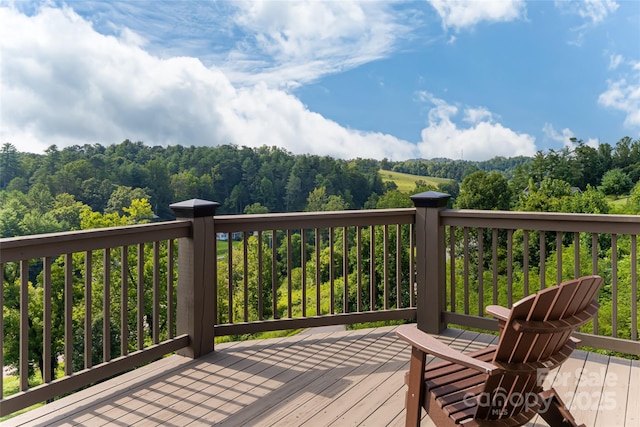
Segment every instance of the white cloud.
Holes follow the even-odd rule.
[[[434,7],[442,20],[442,24],[445,29],[452,28],[456,31],[466,28],[473,27],[477,24],[484,21],[489,22],[506,22],[521,18],[526,14],[526,6],[523,0],[490,0],[486,1],[468,0],[428,0],[430,4]]]
[[[632,59],[625,59],[621,54],[611,54],[605,50],[605,55],[609,54],[609,69],[614,76],[607,81],[607,89],[598,96],[598,105],[624,113],[624,126],[631,130],[640,131],[640,72],[640,61],[635,61]]]
[[[587,29],[601,23],[611,14],[617,10],[619,6],[615,0],[555,0],[554,4],[557,9],[564,13],[576,15],[584,20],[583,24],[571,28],[576,34],[576,39],[569,42],[569,43],[577,46],[581,46]]]
[[[578,15],[594,24],[600,23],[611,13],[615,12],[619,6],[615,0],[582,0],[577,2],[576,3],[577,7],[576,11]]]
[[[619,54],[611,54],[609,60],[609,68],[610,70],[614,70],[620,66],[620,65],[623,61],[623,56]]]
[[[366,2],[355,0],[329,1],[306,0],[292,1],[239,0],[227,2],[203,1],[192,2],[174,1],[153,3],[151,8],[149,1],[117,2],[71,2],[73,9],[91,22],[100,34],[118,34],[122,40],[126,35],[152,55],[164,58],[186,55],[199,58],[205,65],[220,68],[234,84],[253,84],[264,81],[271,86],[292,87],[315,80],[327,74],[343,71],[373,60],[386,57],[396,46],[398,41],[411,36],[415,20],[405,4],[397,0]]]
[[[455,159],[476,160],[484,160],[497,156],[513,157],[522,155],[531,156],[535,154],[536,150],[533,136],[527,134],[514,131],[494,121],[492,113],[484,108],[463,108],[464,121],[470,125],[465,128],[461,128],[451,120],[460,111],[457,107],[426,92],[421,92],[417,98],[431,102],[434,106],[428,113],[428,126],[421,131],[422,141],[417,145],[421,157],[426,158],[443,157]]]
[[[370,61],[382,58],[389,54],[397,40],[410,33],[410,28],[399,23],[402,13],[392,10],[393,2],[328,1],[322,2],[310,0],[298,1],[271,1],[261,0],[234,2],[237,9],[233,22],[247,35],[229,55],[230,61],[223,67],[233,82],[250,83],[262,82],[290,87],[314,80],[323,75],[355,67]]]
[[[606,17],[617,10],[619,6],[615,0],[555,0],[554,4],[557,9],[565,13],[578,15],[590,24],[597,24],[605,20]]]
[[[563,130],[560,133],[556,131],[552,124],[546,122],[543,128],[543,134],[549,139],[561,143],[563,147],[572,150],[576,148],[577,144],[570,139],[575,138],[575,133],[568,128],[561,129]],[[590,138],[586,141],[583,140],[584,144],[591,147],[596,148],[599,144],[598,140],[594,138]]]
[[[598,103],[603,106],[615,110],[623,112],[625,115],[624,125],[631,129],[640,129],[640,76],[636,75],[629,80],[622,78],[615,80],[609,80],[607,83],[607,90],[601,94],[598,99]]]
[[[127,138],[152,144],[215,145],[225,143],[250,146],[275,145],[296,153],[312,153],[346,158],[361,157],[404,159],[415,156],[415,145],[384,134],[348,129],[309,110],[293,95],[265,84],[236,87],[220,68],[204,66],[198,59],[187,57],[160,58],[140,48],[140,38],[127,33],[120,37],[98,34],[92,25],[70,9],[43,8],[33,16],[26,16],[11,8],[0,8],[0,36],[2,40],[3,60],[0,64],[0,92],[2,99],[0,141],[13,143],[19,150],[40,152],[53,143],[62,146],[90,143],[110,144]]]
[[[575,135],[570,129],[564,128],[559,134],[555,129],[552,124],[546,122],[542,130],[543,130],[544,135],[549,139],[556,142],[560,142],[565,147],[570,146],[571,144],[570,138],[575,137]]]
[[[464,118],[465,121],[472,124],[485,120],[492,120],[492,113],[483,107],[478,108],[467,108],[464,113],[465,117]]]
[[[230,104],[230,108],[225,110],[224,117],[230,139],[234,141],[252,141],[251,146],[270,145],[282,146],[285,141],[285,147],[294,152],[324,155],[328,154],[336,157],[345,158],[361,157],[374,158],[407,159],[415,154],[415,146],[392,136],[379,133],[365,132],[345,128],[334,122],[326,119],[319,114],[309,111],[298,99],[282,91],[270,89],[264,83],[254,87],[240,89]]]

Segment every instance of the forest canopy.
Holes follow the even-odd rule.
[[[60,149],[53,144],[43,154],[19,153],[11,143],[0,146],[0,237],[80,229],[82,212],[123,215],[135,200],[144,200],[150,207],[152,219],[165,220],[173,218],[170,203],[196,198],[220,202],[219,214],[227,214],[400,207],[412,206],[408,193],[397,191],[392,182],[383,182],[379,170],[388,170],[450,180],[435,187],[417,178],[412,194],[421,191],[436,190],[453,195],[451,207],[478,209],[527,210],[606,213],[611,211],[605,198],[627,197],[626,203],[616,206],[615,212],[640,213],[640,141],[625,137],[612,146],[606,142],[594,148],[574,138],[574,148],[539,152],[533,157],[496,158],[482,162],[442,159],[412,159],[398,162],[368,159],[341,160],[327,156],[295,155],[277,147],[254,148],[223,145],[213,147],[153,146],[127,140],[114,145],[88,144]]]

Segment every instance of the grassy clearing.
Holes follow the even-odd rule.
[[[629,203],[629,197],[627,196],[623,196],[620,198],[616,198],[618,199],[611,197],[606,198],[610,205],[617,206],[623,205],[623,206]]]
[[[228,253],[228,241],[217,240],[217,258],[220,259],[224,258]],[[242,241],[233,241],[232,244],[232,251],[236,252],[237,251],[241,251],[242,249]]]
[[[19,392],[19,375],[5,375],[3,379],[3,396],[9,396]]]
[[[384,321],[368,322],[351,324],[345,326],[349,330],[355,330],[371,328],[375,328],[389,326],[401,325],[409,323],[413,323],[416,321],[400,320],[387,320],[389,321]]]
[[[15,394],[19,392],[19,384],[20,380],[18,375],[6,375],[3,379],[3,396],[6,397]],[[41,406],[44,405],[44,401],[43,403],[39,403],[0,418],[0,423],[4,421]],[[42,383],[40,376],[36,372],[36,376],[30,380],[30,386],[33,387]]]
[[[379,173],[384,183],[391,181],[396,183],[399,191],[408,193],[415,189],[415,181],[421,180],[429,184],[437,187],[439,184],[449,182],[449,179],[421,176],[408,174],[386,170],[380,170]]]
[[[618,198],[611,196],[607,196],[607,201],[609,205],[610,209],[609,214],[627,214],[632,213],[633,209],[634,208],[630,205],[630,201],[628,196],[622,196]]]
[[[295,335],[304,330],[302,329],[293,329],[291,330],[283,330],[269,331],[260,333],[252,334],[247,334],[240,336],[235,335],[231,336],[220,336],[213,339],[215,344],[221,343],[239,341],[253,340],[257,340],[273,338],[286,337]]]

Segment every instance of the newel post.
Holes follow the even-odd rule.
[[[417,324],[418,328],[426,332],[436,334],[440,333],[446,326],[443,321],[442,313],[445,309],[446,263],[445,238],[445,232],[440,220],[440,212],[446,208],[450,195],[433,191],[429,191],[410,196],[416,208],[416,222],[415,226],[416,242]]]
[[[178,354],[195,359],[214,350],[214,330],[216,297],[214,291],[214,282],[216,271],[215,234],[214,227],[214,214],[220,203],[196,199],[192,199],[170,205],[178,220],[189,220],[192,224],[190,237],[179,239],[178,248],[177,318],[176,322],[177,334],[188,334],[190,339],[189,346],[179,350]]]

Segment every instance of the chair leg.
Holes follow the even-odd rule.
[[[426,354],[413,346],[410,364],[408,384],[408,389],[406,397],[406,427],[415,427],[420,425],[422,403],[424,398],[424,378]]]
[[[552,427],[585,427],[585,424],[578,424],[569,411],[554,389],[549,389],[538,394],[540,408],[538,411],[539,415]]]

